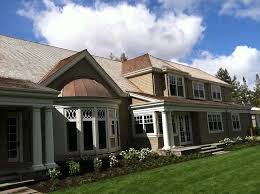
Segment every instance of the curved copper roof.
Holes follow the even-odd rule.
[[[69,97],[84,96],[103,97],[111,97],[110,93],[108,91],[103,85],[98,82],[94,80],[88,79],[76,79],[78,80],[74,80],[65,85],[61,92],[61,97]]]

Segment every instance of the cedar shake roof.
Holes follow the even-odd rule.
[[[11,78],[15,79],[28,80],[35,83],[40,83],[40,81],[47,78],[56,72],[60,68],[69,63],[78,56],[80,52],[73,51],[56,47],[8,37],[0,35],[0,77]],[[96,61],[120,88],[125,92],[131,91],[134,92],[142,92],[138,88],[131,83],[128,79],[123,76],[126,73],[151,67],[162,69],[162,68],[166,67],[173,70],[188,74],[194,78],[217,83],[218,84],[228,85],[228,84],[201,70],[192,67],[179,64],[154,57],[146,53],[145,55],[131,59],[123,63],[122,62],[101,57],[93,56]]]
[[[45,75],[40,81],[40,82],[47,79],[56,72],[60,69],[67,64],[71,63],[76,57],[80,55],[83,51],[82,51],[80,52],[79,52],[64,59],[60,61]]]
[[[199,105],[216,106],[221,107],[238,108],[245,108],[245,106],[240,105],[232,103],[233,102],[227,102],[213,101],[201,100],[191,99],[175,97],[170,97],[172,96],[167,97],[161,96],[162,97],[152,95],[145,93],[133,92],[131,93],[137,94],[141,96],[148,97],[159,101],[163,101],[172,103],[181,104],[190,104]]]
[[[61,92],[61,97],[70,97],[75,96],[73,97],[84,96],[103,97],[111,97],[110,93],[108,91],[103,85],[99,83],[94,80],[88,79],[79,79],[72,81],[66,85],[64,87]]]
[[[172,66],[160,59],[152,56],[148,54],[144,54],[144,55],[131,59],[127,61],[123,62],[122,71],[123,74],[125,74],[133,72],[147,68],[152,67],[161,69],[165,67],[172,68],[170,69],[177,71],[181,71],[173,66]]]
[[[36,91],[41,92],[57,93],[59,92],[55,90],[47,87],[42,86],[38,84],[32,82],[28,80],[24,80],[16,79],[6,78],[0,77],[0,89],[19,89],[24,90],[24,89],[33,91],[38,92]]]
[[[45,78],[56,72],[59,67],[63,66],[69,62],[74,57],[76,57],[78,52],[60,48],[43,44],[36,43],[0,35],[0,77],[13,78],[15,79],[30,80],[31,82],[38,83]],[[97,62],[111,78],[124,92],[131,91],[140,92],[140,90],[132,84],[132,83],[122,76],[122,63],[119,61],[112,60],[96,56],[92,56]]]

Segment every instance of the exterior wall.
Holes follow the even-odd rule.
[[[154,85],[154,94],[157,96],[162,96],[166,95],[167,97],[168,93],[168,92],[166,88],[165,79],[165,75],[161,73],[153,73]]]
[[[132,103],[130,104],[134,104],[133,105],[146,103],[148,101],[141,100],[136,98],[132,98]]]
[[[152,73],[148,73],[146,74],[135,77],[129,78],[128,80],[130,81],[135,85],[141,90],[145,93],[154,95],[154,92],[153,87],[154,89],[153,82],[153,75]]]
[[[241,130],[239,131],[233,131],[231,116],[231,113],[222,113],[222,119],[224,132],[214,133],[209,133],[208,126],[207,116],[207,112],[193,112],[192,115],[192,121],[193,141],[194,145],[205,144],[217,142],[224,139],[225,138],[234,138],[238,136],[242,137],[246,136],[248,130],[251,126],[250,118],[250,114],[246,113],[242,113],[240,114],[240,118]]]
[[[79,62],[56,79],[51,83],[47,86],[49,87],[57,90],[61,90],[66,84],[74,80],[82,78],[86,78],[95,80],[100,83],[110,92],[111,96],[117,96],[113,89],[110,86],[99,74],[85,59],[84,59]]]
[[[138,148],[139,149],[143,148],[147,148],[147,147],[153,150],[157,150],[162,148],[163,146],[163,138],[161,137],[137,137],[132,139],[132,147]]]

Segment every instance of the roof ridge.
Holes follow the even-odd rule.
[[[172,61],[164,59],[159,58],[152,55],[149,55],[157,59],[165,62],[171,66],[173,65],[169,64],[170,63],[176,63],[177,65],[184,66],[190,68],[195,69],[207,74],[208,75],[217,79],[223,82],[224,82],[224,81],[216,77],[216,76],[209,73],[199,68],[197,68],[187,64],[186,66],[186,64],[182,64],[181,62]],[[179,70],[176,66],[175,68]],[[181,69],[180,71],[182,71]]]
[[[30,40],[26,40],[22,38],[12,37],[14,36],[0,34],[0,38],[1,36],[6,37],[12,39],[18,40],[31,43],[40,45],[50,47],[56,48],[58,49],[65,50],[73,52],[80,52],[78,51],[72,50],[56,46],[50,45],[46,43],[42,43]]]

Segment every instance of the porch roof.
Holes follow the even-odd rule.
[[[53,94],[57,96],[59,93],[59,91],[43,86],[39,84],[34,83],[28,80],[15,79],[11,78],[6,78],[0,77],[0,90],[16,91],[20,91],[38,93],[46,93]]]
[[[250,107],[239,105],[231,102],[213,101],[203,100],[191,99],[175,97],[156,96],[150,94],[144,93],[132,92],[131,91],[130,96],[138,98],[145,100],[149,102],[154,102],[152,103],[159,102],[170,103],[174,104],[183,105],[194,105],[208,107],[206,106],[211,107],[228,108],[243,109],[250,110]],[[136,94],[138,95],[133,95]]]

